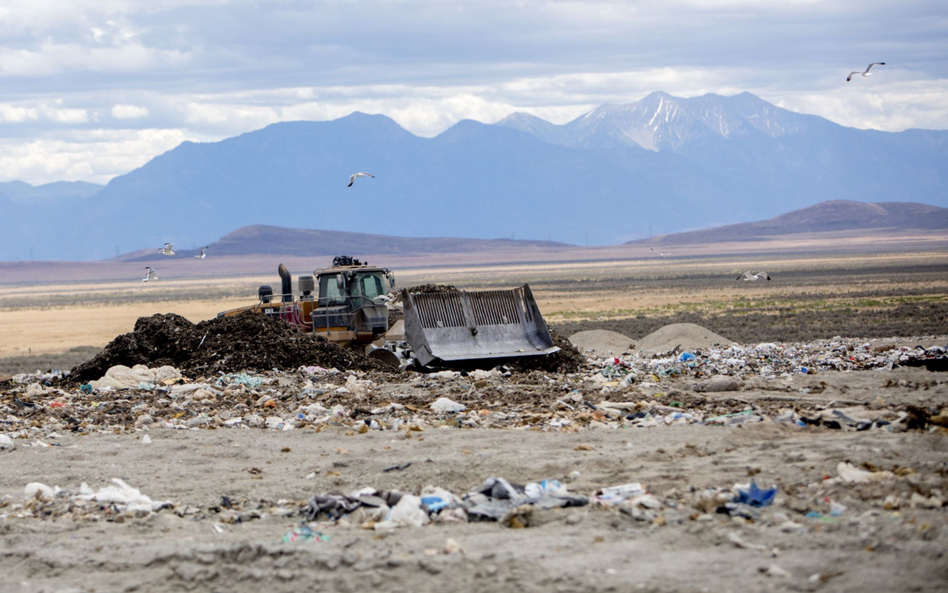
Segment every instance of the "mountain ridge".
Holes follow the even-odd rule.
[[[948,208],[913,202],[862,202],[847,200],[832,200],[789,212],[765,220],[728,225],[707,229],[658,236],[647,239],[626,242],[627,245],[640,244],[676,245],[698,243],[715,243],[735,241],[745,241],[797,235],[854,231],[885,230],[901,231],[920,230],[948,230]]]
[[[327,122],[282,122],[213,143],[184,143],[109,183],[90,197],[65,201],[53,210],[0,198],[0,232],[11,239],[0,245],[0,259],[24,259],[34,248],[39,259],[100,259],[121,251],[157,247],[166,241],[183,245],[206,244],[236,228],[252,225],[299,226],[403,237],[516,237],[576,244],[615,244],[648,235],[649,227],[664,235],[689,228],[757,220],[831,199],[925,202],[948,207],[948,131],[914,130],[896,133],[849,129],[819,117],[785,110],[749,93],[681,98],[657,91],[634,103],[600,106],[562,126],[516,112],[492,125],[465,119],[431,139],[415,136],[386,116],[357,113]],[[376,177],[345,186],[353,171],[371,171]]]
[[[402,237],[374,234],[315,229],[291,228],[266,225],[251,225],[239,228],[208,244],[210,256],[280,255],[309,257],[367,253],[376,254],[407,255],[435,253],[459,253],[469,251],[487,251],[517,248],[536,248],[554,250],[573,248],[570,244],[556,242],[506,239],[480,239],[441,237]],[[167,258],[154,251],[143,252],[136,251],[111,260],[115,261],[160,261]],[[176,248],[177,257],[191,257],[199,253],[200,249],[188,249]]]

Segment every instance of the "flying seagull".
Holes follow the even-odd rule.
[[[146,269],[146,277],[141,282],[147,282],[151,280],[159,280],[154,269],[146,265],[145,271]]]
[[[352,186],[356,178],[361,177],[367,177],[374,178],[374,176],[369,173],[365,172],[357,172],[359,173],[352,174],[349,179],[348,187]]]
[[[872,67],[876,65],[885,65],[885,62],[876,62],[868,65],[865,71],[862,72],[858,71],[854,71],[849,74],[847,78],[847,82],[851,81],[852,77],[857,74],[861,74],[864,77],[870,76]]]
[[[661,252],[657,251],[650,247],[649,249],[653,252],[663,257],[670,255],[671,255],[671,252]]]
[[[765,279],[769,281],[772,279],[766,272],[761,272],[753,273],[750,271],[745,271],[742,275],[737,278],[738,281],[757,281]]]
[[[159,254],[167,256],[173,256],[176,254],[173,250],[173,243],[165,243],[163,248],[159,249],[158,252]]]
[[[195,260],[196,259],[204,259],[206,256],[207,251],[209,247],[204,247],[203,249],[202,247],[200,254],[198,255],[194,255]]]

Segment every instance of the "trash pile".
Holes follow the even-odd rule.
[[[397,491],[380,492],[372,488],[365,488],[346,494],[335,492],[313,496],[300,512],[306,520],[312,522],[329,522],[347,526],[358,526],[364,529],[384,530],[400,527],[418,527],[431,523],[462,523],[472,521],[485,521],[498,522],[507,527],[529,527],[533,511],[588,505],[589,499],[585,496],[570,493],[565,485],[556,480],[545,480],[524,485],[513,484],[502,478],[491,477],[461,498],[442,488],[431,486],[424,487],[418,496]]]
[[[664,378],[710,378],[720,375],[738,378],[756,376],[765,378],[786,377],[795,374],[814,374],[824,371],[848,371],[886,369],[890,370],[899,366],[918,366],[929,361],[947,360],[948,350],[945,346],[923,347],[894,347],[870,341],[834,339],[792,344],[765,343],[749,346],[735,345],[688,350],[675,347],[670,350],[655,354],[639,352],[618,357],[599,358],[592,362],[600,369],[599,374],[606,378],[619,379],[626,383],[641,382],[657,382]],[[699,390],[719,391],[734,390],[715,388]]]
[[[117,337],[100,355],[64,379],[61,373],[20,374],[0,385],[0,432],[23,447],[54,442],[51,433],[208,428],[291,430],[337,426],[357,434],[375,430],[404,431],[410,427],[491,428],[526,428],[563,432],[699,424],[733,427],[762,422],[840,430],[931,430],[948,427],[948,409],[934,401],[919,405],[820,400],[806,395],[821,392],[807,377],[830,370],[892,369],[919,361],[946,359],[945,347],[893,347],[891,341],[828,340],[793,344],[731,345],[649,355],[636,350],[620,356],[586,358],[564,338],[554,335],[561,352],[552,356],[482,371],[395,372],[353,352],[303,334],[276,319],[250,314],[193,324],[174,314],[139,319],[134,332]],[[682,335],[669,335],[678,344],[681,336],[696,335],[691,327]],[[944,381],[926,379],[924,389]]]
[[[72,370],[68,378],[69,383],[84,382],[100,378],[111,368],[117,365],[130,367],[141,364],[151,367],[174,366],[190,377],[220,372],[265,371],[276,369],[293,369],[306,365],[386,372],[388,368],[360,354],[301,332],[277,318],[246,312],[234,316],[220,317],[194,324],[183,317],[173,314],[156,315],[138,319],[133,332],[118,336],[96,357]]]
[[[733,427],[760,422],[851,431],[870,430],[903,431],[948,428],[948,407],[935,404],[923,406],[879,402],[841,403],[787,394],[790,379],[760,384],[720,374],[695,382],[686,375],[691,369],[661,377],[636,370],[633,363],[616,357],[601,362],[598,371],[563,375],[538,372],[517,375],[508,370],[443,371],[425,374],[388,375],[306,366],[290,371],[259,373],[227,373],[189,378],[176,367],[114,366],[101,377],[71,389],[38,376],[20,377],[21,381],[0,392],[0,432],[24,446],[48,446],[59,434],[148,430],[154,428],[186,429],[209,428],[288,430],[338,427],[357,435],[372,431],[422,431],[428,428],[517,428],[569,432],[699,424]],[[741,389],[776,390],[777,394],[745,399]]]

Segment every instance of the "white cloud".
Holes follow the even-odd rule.
[[[0,81],[6,90],[0,109],[0,159],[6,158],[0,178],[15,178],[18,171],[36,181],[51,181],[67,174],[97,180],[123,172],[168,148],[168,137],[146,139],[156,129],[171,131],[175,138],[215,140],[290,119],[335,119],[356,110],[389,115],[413,133],[431,137],[465,117],[488,123],[521,110],[561,124],[601,103],[630,103],[657,89],[681,96],[749,91],[789,109],[818,114],[845,125],[896,131],[910,127],[948,128],[948,7],[943,0],[916,0],[897,7],[883,1],[839,0],[681,0],[628,2],[619,0],[451,0],[367,0],[361,4],[340,0],[152,0],[5,0],[0,7]],[[847,86],[839,77],[869,61],[866,56],[890,63],[874,77]],[[29,147],[21,167],[11,163],[17,146]]]
[[[18,179],[33,183],[43,183],[54,180],[81,180],[104,183],[113,177],[139,167],[155,156],[173,148],[188,138],[179,130],[150,129],[133,131],[91,130],[80,139],[66,135],[62,138],[50,138],[21,142],[0,139],[0,179]]]
[[[0,104],[0,123],[20,123],[28,121],[36,121],[39,117],[39,113],[37,109],[6,104]]]
[[[79,124],[89,122],[89,114],[85,109],[53,107],[45,106],[42,110],[47,120],[65,124]]]
[[[149,116],[149,110],[145,107],[127,104],[117,104],[112,107],[111,112],[112,117],[123,120],[128,119],[137,119]]]
[[[180,69],[189,63],[192,57],[189,52],[148,47],[138,43],[134,43],[118,46],[90,47],[77,44],[47,43],[30,50],[0,48],[0,75],[9,77],[40,78],[79,72],[109,73],[152,72]]]
[[[861,86],[850,85],[829,91],[779,94],[772,98],[773,102],[782,107],[796,111],[818,115],[845,126],[886,131],[900,131],[909,128],[948,129],[948,80],[914,81],[901,81],[875,86],[865,80],[859,80]]]

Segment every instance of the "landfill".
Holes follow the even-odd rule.
[[[150,590],[227,588],[247,578],[277,591],[297,590],[296,578],[324,579],[329,590],[378,583],[377,588],[435,590],[417,574],[449,576],[464,586],[502,590],[513,581],[531,590],[617,590],[630,583],[655,590],[687,590],[700,581],[634,567],[663,565],[670,553],[697,555],[740,572],[742,581],[762,590],[775,583],[798,590],[865,588],[865,577],[893,586],[906,579],[937,591],[948,530],[948,378],[936,368],[947,357],[945,336],[866,340],[841,338],[801,343],[688,342],[694,328],[666,328],[661,335],[632,340],[619,352],[577,348],[558,335],[559,357],[484,370],[392,371],[328,343],[292,336],[266,324],[227,335],[211,322],[195,325],[172,316],[147,318],[92,361],[75,369],[18,374],[0,385],[0,541],[9,553],[36,563],[52,554],[76,571],[80,565],[67,538],[51,535],[66,527],[104,548],[87,547],[84,568],[104,588],[116,574],[133,573]],[[43,590],[43,573],[6,563],[29,590]],[[235,343],[239,339],[291,346],[282,355],[260,354]],[[108,555],[123,547],[137,551],[117,565]],[[30,545],[35,532],[47,533],[45,548]],[[906,577],[905,565],[926,578]]]

